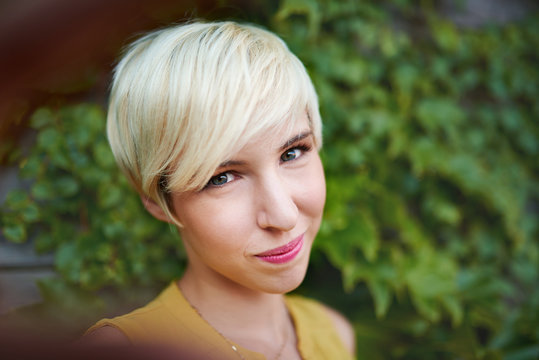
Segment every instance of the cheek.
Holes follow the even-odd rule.
[[[326,198],[326,187],[324,173],[320,159],[318,157],[309,168],[309,170],[301,182],[301,203],[302,207],[307,214],[312,217],[317,218],[322,216]]]
[[[245,206],[241,206],[241,199],[234,199],[226,202],[226,206],[223,206],[222,202],[208,201],[193,201],[184,203],[176,208],[179,219],[185,227],[180,231],[184,240],[192,242],[195,247],[203,249],[213,249],[227,247],[235,247],[235,243],[231,240],[245,227],[246,211]]]

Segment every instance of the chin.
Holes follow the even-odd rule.
[[[262,291],[273,294],[285,294],[294,290],[302,283],[305,277],[307,268],[305,267],[302,269],[297,269],[292,273],[280,276],[269,281],[263,287]]]

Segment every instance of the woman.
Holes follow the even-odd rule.
[[[354,353],[354,334],[348,322],[336,312],[312,300],[282,295],[298,287],[305,276],[312,244],[320,225],[325,199],[325,181],[318,150],[321,145],[321,124],[316,93],[302,64],[273,33],[252,26],[223,21],[219,23],[191,23],[154,32],[133,43],[116,68],[112,89],[107,123],[109,140],[117,162],[141,197],[145,207],[155,218],[177,225],[187,253],[188,265],[182,278],[165,289],[153,302],[127,315],[102,320],[87,331],[86,339],[101,343],[163,344],[195,349],[212,358],[249,359],[347,359]]]

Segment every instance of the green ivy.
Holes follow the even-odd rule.
[[[537,209],[539,136],[537,97],[539,29],[535,21],[469,30],[459,29],[435,12],[434,7],[413,5],[410,1],[380,2],[287,0],[282,2],[272,24],[308,67],[319,93],[321,109],[325,124],[323,157],[327,175],[328,195],[325,218],[316,245],[342,273],[345,290],[351,291],[361,284],[366,284],[372,297],[377,318],[368,328],[358,303],[356,323],[360,344],[358,358],[508,358],[531,359],[539,354],[539,258]],[[400,344],[385,333],[377,337],[383,323],[395,328],[400,336],[408,334],[423,344]],[[418,313],[395,325],[395,321],[409,303]]]
[[[164,281],[174,275],[178,276],[181,272],[185,257],[175,230],[168,226],[153,219],[144,209],[138,197],[129,187],[125,178],[117,168],[105,136],[105,119],[102,109],[96,105],[83,104],[63,107],[55,111],[43,107],[33,114],[30,124],[37,132],[36,141],[29,154],[20,164],[20,176],[31,180],[30,190],[15,190],[9,193],[2,211],[2,224],[4,236],[12,242],[23,242],[32,235],[38,252],[55,251],[55,267],[62,277],[62,282],[88,290],[100,289],[106,286],[123,286],[134,283],[146,284],[156,280]],[[160,246],[155,246],[157,239]]]
[[[326,171],[328,194],[324,220],[315,245],[311,273],[323,273],[328,265],[319,259],[327,259],[340,273],[347,296],[335,303],[353,322],[357,335],[358,359],[536,359],[539,353],[539,223],[538,219],[539,91],[539,22],[527,21],[469,29],[458,28],[436,11],[436,2],[389,1],[371,2],[365,1],[283,0],[275,12],[258,17],[270,19],[265,25],[283,37],[305,64],[317,88],[324,125],[324,145],[322,155]],[[31,123],[37,134],[35,145],[21,163],[21,176],[30,179],[31,189],[11,191],[1,213],[4,236],[15,243],[34,235],[37,250],[55,252],[56,267],[62,276],[58,283],[88,290],[164,281],[180,274],[185,258],[176,232],[149,217],[116,168],[104,136],[104,117],[100,107],[85,104],[54,109],[42,108],[33,115]],[[330,299],[334,284],[307,280],[301,291]]]

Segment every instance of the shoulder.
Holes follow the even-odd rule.
[[[355,337],[355,333],[353,328],[351,324],[342,314],[335,310],[327,306],[322,304],[323,307],[326,313],[332,321],[342,341],[351,354],[355,354],[356,350]]]
[[[137,344],[139,340],[148,337],[147,333],[159,328],[167,318],[172,317],[166,310],[162,300],[163,294],[165,290],[156,298],[151,301],[147,304],[122,315],[109,318],[104,318],[100,320],[88,329],[81,338],[81,342],[87,343],[116,345],[129,344]]]
[[[348,320],[341,314],[337,311],[316,300],[296,295],[290,295],[286,297],[289,308],[302,323],[305,322],[302,326],[315,327],[323,327],[332,326],[338,337],[348,352],[353,355],[355,354],[355,334],[352,326]]]
[[[128,345],[131,343],[127,336],[119,329],[113,326],[107,325],[91,330],[84,334],[82,338],[78,341],[82,344],[87,345]]]

